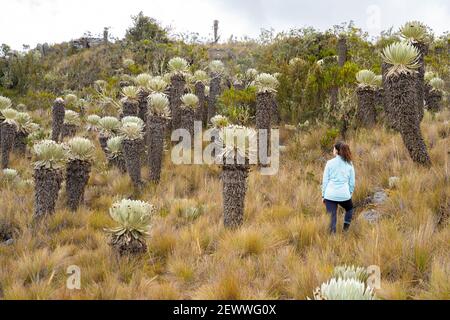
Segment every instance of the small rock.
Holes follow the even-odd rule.
[[[393,176],[395,177],[390,177],[389,180],[389,188],[392,189],[396,188],[398,185],[398,183],[400,179],[399,177]]]
[[[367,221],[371,223],[376,223],[380,219],[380,215],[381,216],[379,212],[373,209],[366,211],[361,214],[363,218]]]
[[[388,196],[384,190],[380,190],[375,192],[372,198],[372,203],[375,204],[383,204],[388,198]]]

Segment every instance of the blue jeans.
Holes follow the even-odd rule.
[[[354,209],[353,208],[353,204],[351,199],[346,201],[338,202],[325,199],[325,203],[327,212],[331,215],[330,232],[332,233],[336,233],[337,215],[337,211],[338,205],[339,205],[345,209],[346,213],[345,212],[344,225],[344,230],[348,229],[352,220],[353,213]]]

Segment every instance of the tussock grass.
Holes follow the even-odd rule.
[[[383,299],[450,299],[450,231],[448,219],[444,218],[450,195],[448,151],[450,140],[448,122],[450,115],[448,110],[433,117],[427,114],[422,124],[422,130],[434,166],[429,170],[412,164],[399,135],[380,127],[350,132],[349,143],[354,153],[357,181],[354,202],[361,203],[378,188],[385,189],[390,198],[376,207],[382,218],[376,223],[368,223],[360,214],[371,206],[357,208],[350,233],[331,236],[327,233],[329,218],[321,201],[320,187],[323,169],[331,150],[324,150],[319,143],[327,128],[318,127],[310,132],[282,131],[287,149],[282,155],[279,173],[273,177],[262,176],[252,169],[249,178],[244,225],[236,231],[224,230],[222,219],[222,187],[219,178],[220,170],[214,166],[174,166],[166,152],[160,185],[147,185],[138,193],[134,193],[129,177],[114,169],[107,170],[104,157],[96,141],[97,155],[84,199],[84,204],[75,214],[64,209],[65,191],[62,187],[56,213],[41,224],[33,223],[31,217],[33,210],[33,186],[23,185],[14,188],[1,186],[0,230],[14,230],[14,243],[0,246],[0,298],[10,299],[305,299],[312,296],[314,289],[329,278],[335,265],[348,264],[363,266],[378,265],[381,270],[382,282],[376,296]],[[110,249],[104,229],[113,226],[107,211],[112,203],[121,198],[139,199],[153,203],[158,208],[148,242],[148,253],[140,258],[119,258]],[[81,268],[81,290],[66,289],[66,268],[75,264]],[[32,168],[28,159],[12,156],[11,165],[23,179],[32,179]],[[396,188],[388,190],[391,175],[400,178]],[[339,227],[344,217],[339,214]]]

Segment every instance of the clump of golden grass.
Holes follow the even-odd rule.
[[[378,265],[381,270],[381,289],[377,290],[377,297],[383,299],[449,299],[450,232],[449,223],[444,214],[450,192],[447,148],[450,142],[448,129],[449,111],[444,111],[433,118],[427,114],[422,124],[422,129],[434,166],[429,170],[415,166],[410,160],[399,136],[380,127],[373,131],[361,130],[350,134],[349,142],[355,157],[357,184],[354,199],[357,204],[379,188],[388,188],[389,177],[397,175],[400,179],[395,189],[387,190],[390,199],[375,208],[381,213],[381,220],[373,225],[361,218],[361,208],[357,210],[349,233],[332,236],[327,234],[328,218],[321,200],[320,187],[323,169],[331,151],[323,151],[318,142],[327,129],[320,127],[314,130],[292,134],[286,139],[287,151],[281,155],[280,171],[275,177],[261,176],[256,169],[250,174],[244,225],[236,231],[224,230],[222,223],[222,189],[217,169],[205,166],[174,166],[166,153],[160,185],[147,185],[139,194],[133,194],[129,178],[115,170],[107,170],[103,155],[97,145],[98,160],[94,164],[85,196],[85,203],[75,215],[65,210],[62,199],[58,203],[56,213],[39,226],[32,223],[32,186],[24,184],[16,188],[0,188],[1,209],[0,223],[7,221],[16,228],[14,242],[9,245],[0,244],[0,298],[9,299],[237,299],[305,299],[313,295],[313,290],[330,277],[335,266],[345,264],[363,266]],[[119,259],[112,253],[103,230],[111,226],[108,210],[112,203],[123,198],[138,198],[153,203],[157,209],[150,237],[147,241],[148,253],[140,258]],[[81,269],[81,290],[66,289],[67,268],[75,264]],[[25,180],[31,178],[32,172],[28,160],[13,156],[10,164]]]

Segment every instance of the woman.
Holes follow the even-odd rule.
[[[352,161],[352,157],[349,146],[342,142],[337,142],[334,147],[333,153],[336,157],[333,159],[328,161],[324,170],[322,188],[322,197],[327,211],[331,216],[331,220],[330,229],[331,233],[336,233],[337,212],[338,204],[346,210],[343,231],[348,231],[352,219],[353,211],[352,196],[355,186],[355,173]]]

